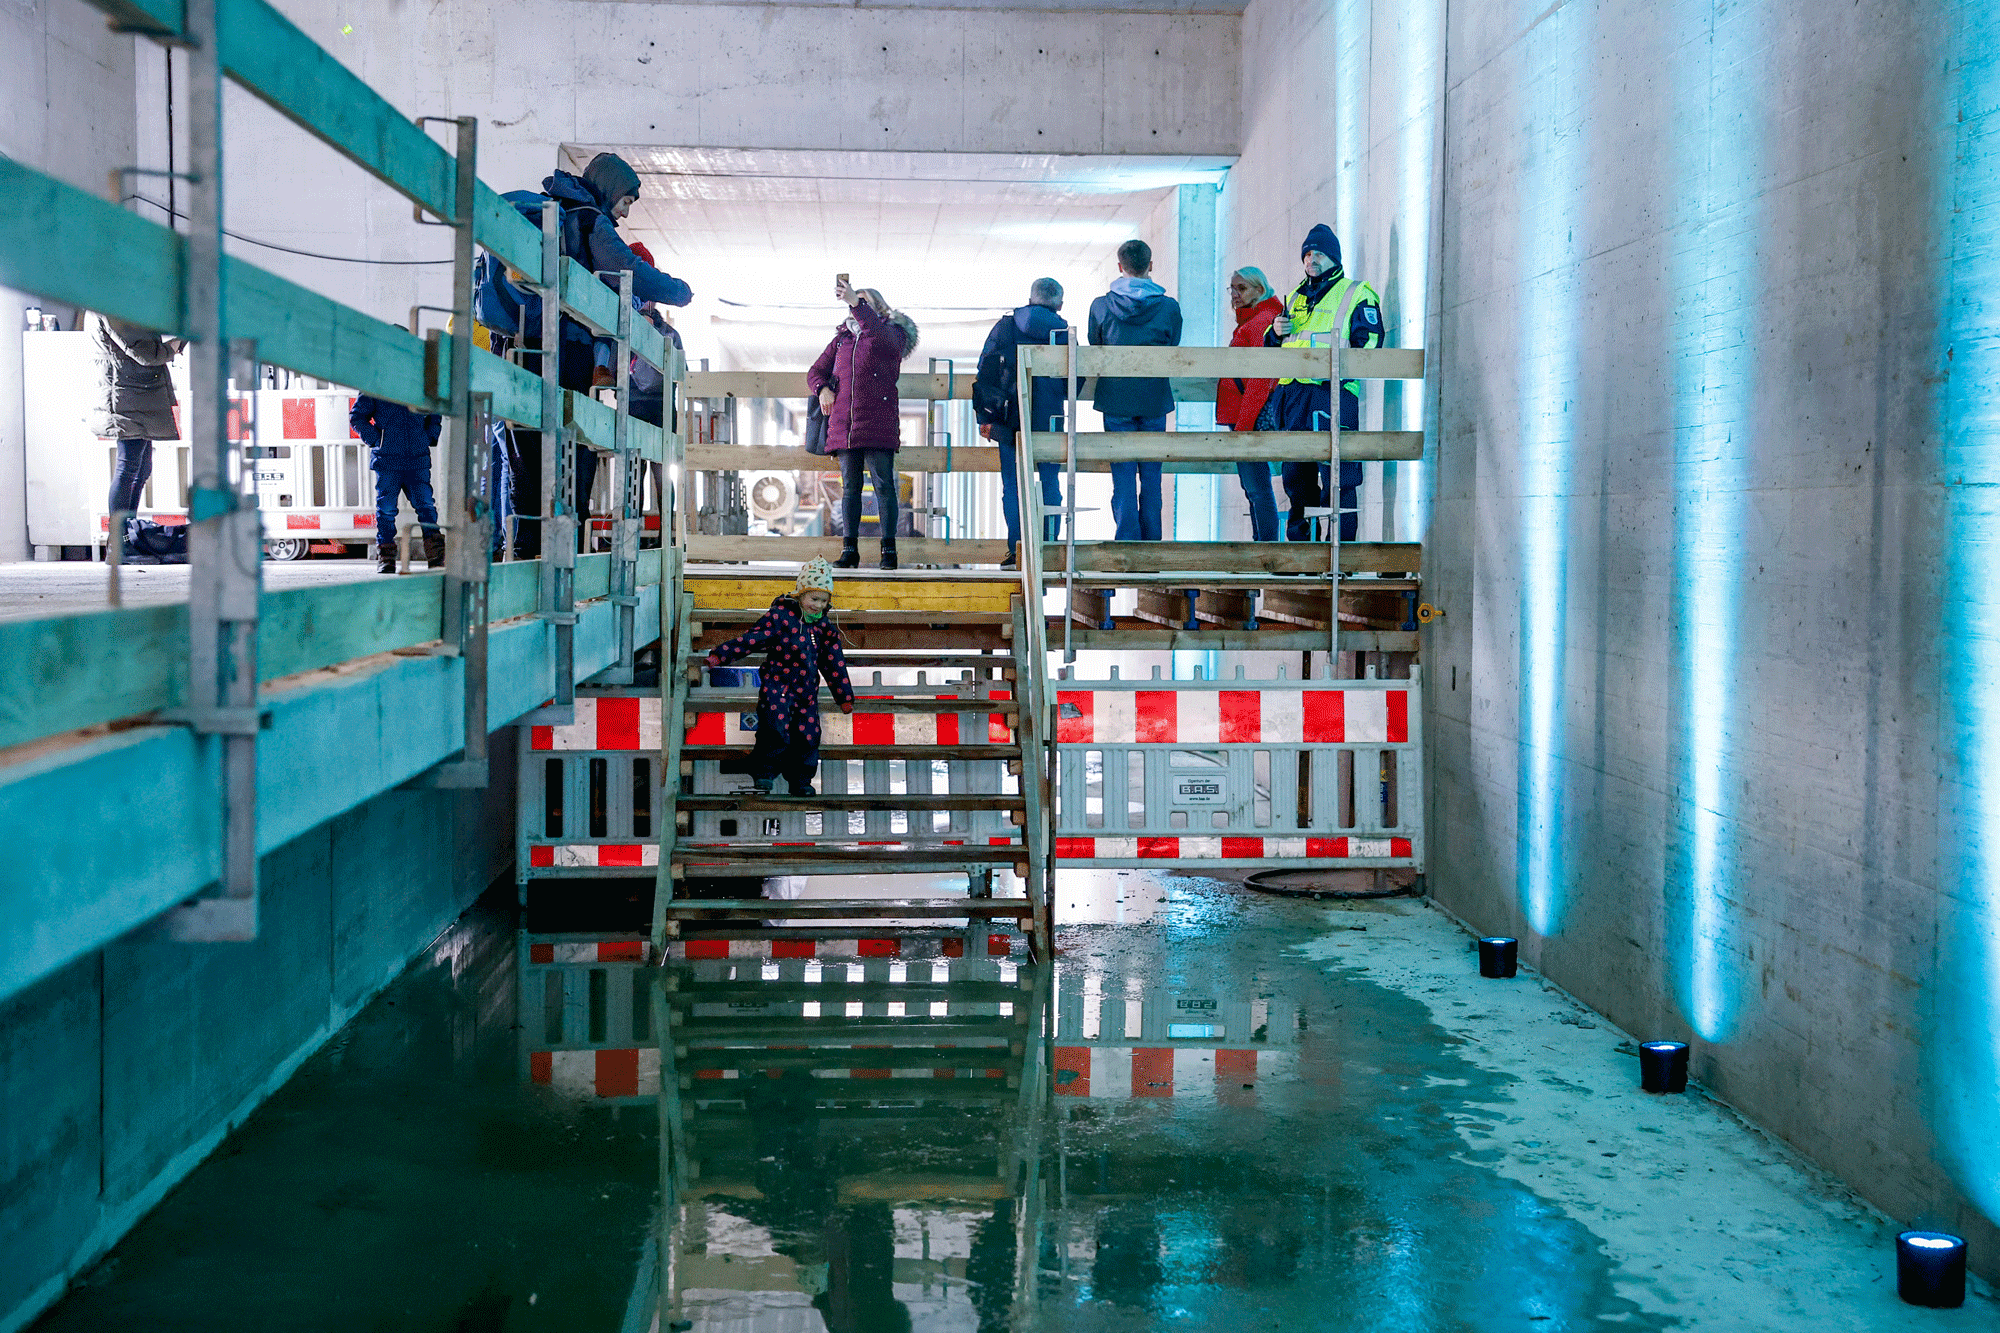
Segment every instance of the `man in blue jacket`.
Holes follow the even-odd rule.
[[[1150,278],[1153,256],[1146,242],[1135,239],[1121,245],[1117,253],[1120,273],[1107,294],[1092,303],[1087,334],[1092,345],[1137,346],[1179,346],[1182,333],[1182,314],[1177,302]],[[1099,377],[1093,404],[1103,416],[1106,432],[1164,432],[1166,417],[1176,406],[1167,378]],[[1162,466],[1160,462],[1113,462],[1113,507],[1117,540],[1161,540]]]
[[[1059,315],[1063,300],[1063,287],[1052,278],[1038,278],[1031,286],[1029,303],[996,322],[981,352],[973,394],[975,413],[981,435],[999,446],[1003,512],[1009,549],[1002,568],[1018,568],[1022,513],[1015,443],[1021,426],[1018,386],[1019,345],[1064,345],[1067,327]],[[1065,382],[1049,376],[1035,376],[1031,389],[1032,430],[1046,432],[1063,430]],[[1052,508],[1062,505],[1057,464],[1044,463],[1037,466],[1043,505]],[[1042,540],[1055,540],[1060,531],[1060,518],[1044,516]]]
[[[685,306],[693,299],[691,287],[641,257],[619,236],[618,227],[641,194],[641,181],[635,170],[616,153],[598,153],[580,175],[558,170],[543,180],[543,192],[563,207],[565,253],[593,273],[633,272],[633,296],[638,302]],[[558,374],[563,387],[587,393],[594,379],[593,335],[579,322],[566,318],[562,322]],[[542,515],[541,446],[539,432],[516,432],[519,455],[515,462],[517,512],[521,515]],[[575,509],[581,526],[586,518],[597,467],[597,454],[579,444],[574,455]],[[521,305],[522,345],[540,347],[539,301]],[[540,522],[522,523],[516,553],[524,558],[536,558],[541,552]],[[539,375],[539,358],[523,357],[524,367]]]
[[[400,498],[407,495],[422,527],[424,551],[429,568],[442,568],[445,562],[445,547],[431,485],[431,451],[440,437],[442,418],[436,414],[419,414],[401,405],[362,395],[356,398],[350,411],[350,427],[371,448],[371,466],[376,475],[376,518],[378,571],[389,575],[397,571],[396,520]]]

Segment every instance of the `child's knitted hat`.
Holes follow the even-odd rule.
[[[816,557],[801,567],[796,583],[795,592],[818,590],[832,594],[834,586],[833,568],[824,557]]]

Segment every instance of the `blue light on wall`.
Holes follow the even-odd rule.
[[[1568,560],[1568,507],[1574,439],[1573,392],[1577,371],[1576,316],[1579,300],[1576,240],[1583,161],[1582,106],[1578,86],[1585,67],[1586,7],[1572,6],[1549,14],[1529,31],[1522,43],[1525,158],[1519,180],[1520,249],[1524,276],[1518,305],[1524,378],[1521,388],[1520,514],[1521,600],[1519,633],[1517,897],[1530,929],[1547,936],[1560,928],[1566,904],[1561,762]],[[1547,9],[1530,3],[1528,19]]]
[[[1725,1040],[1733,1024],[1736,988],[1730,886],[1735,873],[1732,727],[1739,655],[1738,622],[1754,385],[1754,323],[1760,303],[1758,175],[1762,134],[1755,99],[1766,82],[1760,75],[1764,36],[1756,6],[1703,8],[1699,12],[1699,31],[1673,55],[1679,137],[1674,149],[1677,196],[1683,206],[1672,257],[1674,289],[1675,524],[1673,685],[1679,735],[1677,828],[1669,841],[1665,879],[1681,1009],[1695,1031],[1707,1041]]]
[[[2000,10],[1979,0],[1956,7],[1946,68],[1956,79],[1944,104],[1956,131],[1951,161],[1936,164],[1938,247],[1948,261],[1941,295],[1942,383],[1938,405],[1947,547],[1940,633],[1945,695],[1940,715],[1945,787],[1940,832],[1943,918],[1933,1006],[1937,1025],[1926,1043],[1939,1104],[1938,1133],[1959,1184],[1990,1218],[2000,1218],[2000,1033],[1994,1011],[2000,996]]]

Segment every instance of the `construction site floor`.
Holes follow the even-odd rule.
[[[109,609],[110,567],[102,563],[81,561],[0,562],[0,619],[20,619]],[[274,590],[397,577],[377,573],[373,560],[328,558],[297,561],[266,561],[262,570],[265,589]],[[129,565],[120,567],[121,602],[126,606],[144,606],[188,601],[189,569],[187,565]],[[426,572],[420,560],[413,572]]]

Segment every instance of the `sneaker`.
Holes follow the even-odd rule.
[[[809,783],[804,785],[790,784],[788,788],[788,795],[795,798],[812,798],[818,796],[815,788]]]
[[[1005,557],[999,565],[1002,570],[1014,571],[1019,569],[1019,552],[1017,547],[1009,547]]]

